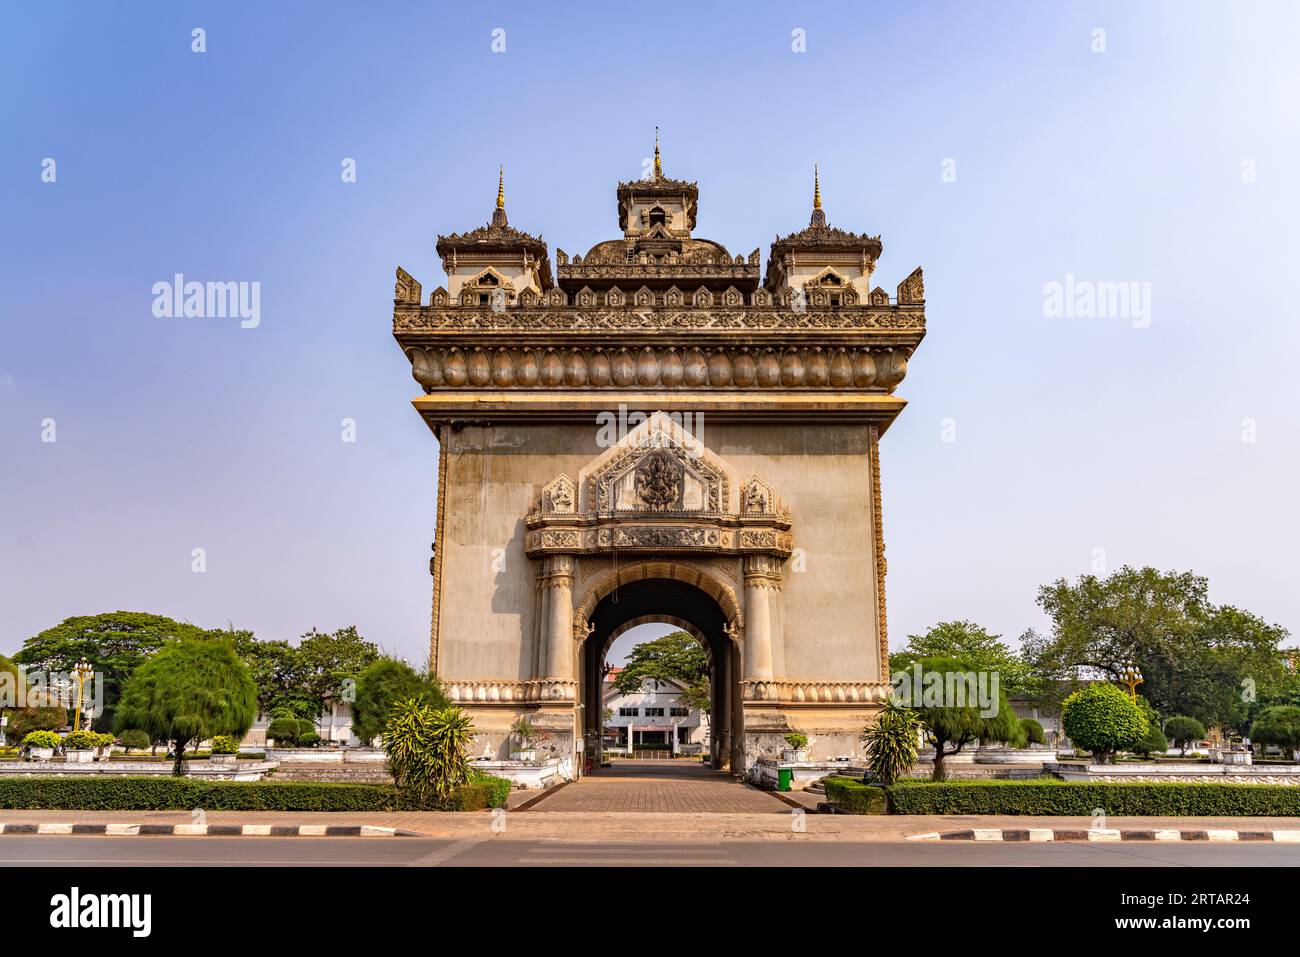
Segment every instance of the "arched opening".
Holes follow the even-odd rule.
[[[674,625],[691,634],[705,649],[710,661],[709,764],[716,769],[740,769],[743,764],[741,724],[741,708],[737,693],[740,679],[740,656],[738,647],[725,630],[729,618],[717,599],[696,584],[669,578],[642,578],[613,587],[597,601],[586,619],[592,628],[580,651],[579,701],[585,752],[591,756],[590,766],[598,768],[601,763],[606,656],[613,641],[630,627],[652,621]]]

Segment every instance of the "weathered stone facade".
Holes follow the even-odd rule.
[[[424,303],[419,282],[399,268],[393,329],[425,393],[413,402],[440,442],[431,657],[449,693],[471,711],[485,745],[501,753],[510,723],[523,714],[549,730],[560,757],[599,748],[601,667],[610,642],[629,627],[650,620],[673,622],[698,637],[713,657],[714,763],[740,771],[781,749],[787,730],[807,732],[814,759],[859,753],[858,733],[878,709],[888,679],[878,442],[905,403],[893,394],[924,331],[924,289],[919,268],[901,283],[894,298],[869,285],[881,240],[827,227],[818,188],[809,227],[775,242],[764,282],[757,253],[734,257],[718,244],[693,237],[698,201],[697,185],[663,177],[657,149],[654,175],[618,187],[622,235],[573,258],[558,249],[556,281],[542,242],[506,225],[502,189],[491,224],[437,243],[452,291],[437,288]]]

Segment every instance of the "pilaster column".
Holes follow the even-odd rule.
[[[768,555],[749,555],[744,558],[745,625],[744,636],[744,680],[769,680],[773,678],[772,635],[772,618],[770,606],[770,593],[780,587],[782,582],[780,561]]]
[[[568,555],[554,555],[545,559],[542,583],[546,591],[544,605],[547,610],[547,629],[545,651],[545,678],[574,680],[574,648],[572,587],[573,583],[573,558]]]

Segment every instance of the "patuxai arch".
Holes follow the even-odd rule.
[[[696,235],[698,185],[664,176],[657,146],[652,174],[616,187],[620,236],[572,256],[556,248],[554,273],[545,242],[508,224],[502,186],[489,224],[438,238],[436,248],[449,282],[424,298],[420,282],[398,268],[393,330],[424,393],[412,402],[439,442],[430,659],[451,697],[470,712],[486,747],[505,753],[510,725],[522,715],[550,731],[558,753],[571,760],[600,748],[602,663],[612,640],[635,623],[674,623],[700,639],[712,661],[712,759],[738,774],[784,747],[783,734],[796,729],[809,735],[811,759],[861,754],[860,731],[878,712],[888,681],[879,440],[906,403],[894,393],[925,330],[922,270],[911,271],[892,295],[872,283],[882,241],[827,225],[816,183],[810,225],[772,243],[764,273],[759,249],[741,256]]]

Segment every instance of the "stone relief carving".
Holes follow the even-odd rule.
[[[654,449],[644,457],[634,470],[636,494],[640,504],[652,511],[662,511],[678,506],[682,498],[684,469],[665,449]]]

